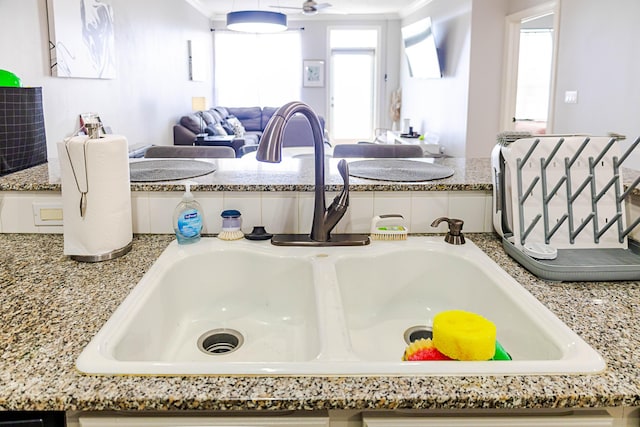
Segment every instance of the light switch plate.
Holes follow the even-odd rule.
[[[576,91],[565,91],[565,103],[568,104],[577,104],[578,100],[578,92]]]
[[[37,226],[50,226],[63,225],[63,211],[62,204],[58,203],[43,203],[35,202],[33,204],[34,224]]]

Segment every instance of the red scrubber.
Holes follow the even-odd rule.
[[[453,360],[437,350],[430,339],[419,339],[410,344],[405,351],[403,358],[404,361],[428,361],[449,360]]]

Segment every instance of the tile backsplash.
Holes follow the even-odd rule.
[[[427,191],[405,192],[376,191],[356,192],[351,191],[349,209],[336,228],[336,232],[350,232],[365,233],[369,231],[372,216],[397,212],[404,216],[411,232],[445,232],[446,224],[434,229],[430,225],[433,220],[442,216],[459,218],[465,221],[464,232],[488,232],[493,230],[491,212],[491,191]],[[204,233],[218,233],[221,229],[221,212],[226,209],[237,209],[242,213],[243,231],[249,233],[254,225],[264,225],[270,233],[309,233],[311,226],[314,200],[312,192],[194,192],[194,196],[202,205],[205,217]],[[0,197],[0,233],[62,233],[62,226],[35,226],[33,203],[61,203],[61,193],[49,192],[1,192]],[[139,234],[158,234],[173,233],[172,220],[173,211],[182,198],[182,192],[132,192],[132,210],[133,232]],[[336,194],[328,193],[326,197],[328,206]]]

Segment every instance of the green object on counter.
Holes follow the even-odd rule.
[[[502,346],[497,340],[496,342],[496,350],[494,355],[492,359],[490,360],[512,360],[511,356],[509,354]]]
[[[20,78],[14,74],[8,71],[0,69],[0,87],[20,87],[22,86]]]

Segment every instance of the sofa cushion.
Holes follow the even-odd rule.
[[[181,117],[180,124],[196,134],[201,133],[204,127],[204,121],[199,114],[194,113]]]
[[[293,147],[294,146],[313,146],[313,134],[311,126],[306,117],[300,114],[296,114],[288,122],[284,129],[283,142],[283,146]],[[319,116],[320,127],[323,131],[323,137],[324,135],[324,119]]]
[[[235,116],[240,120],[247,131],[263,131],[262,122],[262,109],[259,107],[243,107],[241,108],[227,108],[229,114]]]
[[[227,117],[223,117],[221,113],[217,110],[214,108],[210,108],[210,109],[206,111],[214,118],[216,122],[221,122]]]
[[[245,141],[245,145],[256,145],[260,142],[261,132],[255,131],[251,132],[246,132],[243,137]]]
[[[264,129],[273,115],[279,108],[277,107],[264,107],[262,110],[261,125],[263,131]]]
[[[221,119],[222,120],[226,119],[230,114],[227,108],[219,106],[213,108],[219,115]]]
[[[202,117],[204,121],[207,126],[217,121],[212,114],[208,111],[203,111],[199,113]]]

